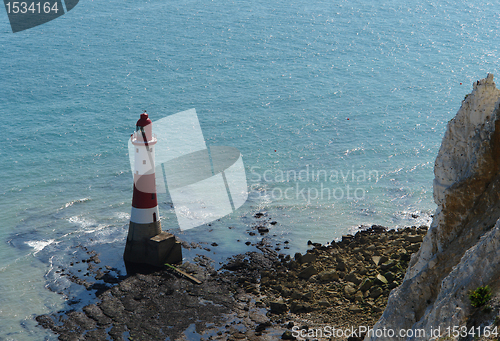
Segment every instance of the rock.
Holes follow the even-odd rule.
[[[312,265],[310,266],[309,266],[300,272],[298,275],[299,278],[307,279],[313,275],[317,274],[317,272],[316,268]]]
[[[364,337],[353,336],[349,336],[347,339],[347,341],[363,341]]]
[[[283,288],[281,285],[272,285],[271,288],[280,293],[282,292]]]
[[[296,253],[295,253],[294,257],[295,261],[299,262],[300,263],[301,263],[302,255],[302,254],[298,252]]]
[[[343,235],[342,238],[342,242],[348,242],[354,239],[354,236],[349,234],[347,235]]]
[[[312,283],[317,282],[319,278],[318,279],[318,275],[311,275],[313,276],[309,277],[308,282]]]
[[[301,257],[301,263],[306,264],[306,263],[310,263],[316,261],[316,255],[315,255],[311,253],[307,253]]]
[[[500,185],[500,113],[499,109],[500,92],[493,81],[493,75],[488,74],[487,78],[473,84],[473,92],[462,101],[462,105],[453,119],[449,121],[435,162],[433,187],[434,191],[434,200],[437,206],[431,225],[419,249],[412,257],[399,253],[401,261],[409,260],[409,265],[402,283],[392,291],[383,314],[373,329],[422,329],[430,336],[431,329],[468,325],[472,309],[467,297],[469,291],[488,284],[496,284],[500,275],[500,200],[499,191]],[[418,236],[406,236],[407,242],[419,241]],[[388,340],[387,338],[372,336],[366,340]]]
[[[359,306],[355,305],[351,305],[349,308],[349,311],[353,313],[357,313],[362,312],[362,310]]]
[[[371,289],[369,296],[373,298],[376,298],[380,296],[383,292],[383,290],[379,287],[375,287],[372,291]]]
[[[368,246],[364,249],[367,251],[372,252],[376,250],[376,249],[375,245],[372,244]]]
[[[391,272],[387,272],[384,276],[387,280],[389,283],[394,281],[395,277],[395,274]]]
[[[323,307],[327,307],[331,305],[330,304],[328,300],[324,298],[321,299],[317,302],[319,306]]]
[[[270,326],[266,324],[270,323],[269,322],[269,318],[265,315],[256,311],[257,310],[253,310],[249,312],[249,318],[254,322],[259,324],[260,325],[265,325]]]
[[[97,325],[95,321],[87,316],[84,312],[81,312],[73,311],[69,313],[68,314],[68,318],[71,319],[76,322],[77,325],[84,330],[88,330],[95,329]]]
[[[346,269],[346,264],[344,260],[339,260],[336,267],[336,270],[341,271],[345,271]]]
[[[348,283],[344,288],[344,292],[347,296],[351,296],[355,294],[356,292],[356,290],[353,283]]]
[[[378,233],[385,232],[387,230],[384,226],[378,225],[373,225],[370,227],[370,231],[373,232],[380,232]]]
[[[399,284],[398,282],[393,282],[388,285],[388,289],[391,290],[397,287]]]
[[[264,331],[264,330],[272,325],[270,321],[266,321],[258,324],[255,330],[255,332],[259,333],[260,332]]]
[[[415,244],[412,244],[408,246],[407,245],[407,250],[412,251],[410,252],[415,252],[419,250],[420,246],[421,245],[417,243],[413,243]]]
[[[264,233],[268,233],[269,231],[269,229],[265,226],[258,226],[257,228],[259,233],[264,234]]]
[[[291,331],[287,330],[282,334],[281,339],[286,340],[294,340],[296,339],[293,335]]]
[[[397,261],[393,260],[390,260],[380,265],[380,268],[383,270],[389,269],[395,266],[396,264],[397,266]]]
[[[372,287],[374,281],[369,278],[365,278],[362,283],[359,290],[363,291],[364,292],[368,290]]]
[[[407,235],[405,238],[408,242],[413,243],[417,243],[422,242],[423,238],[422,235],[418,235],[419,234],[415,235]]]
[[[328,282],[335,281],[339,280],[339,275],[336,271],[332,270],[326,270],[319,273],[318,276],[321,282]]]
[[[308,303],[306,303],[298,302],[295,301],[291,303],[290,312],[295,313],[306,313],[312,311],[312,308],[310,304]]]
[[[362,281],[355,272],[350,272],[345,278],[346,281],[354,283],[355,285],[359,285],[361,282]]]
[[[121,321],[119,320],[124,318],[122,316],[125,309],[124,309],[123,305],[120,300],[112,296],[108,296],[103,298],[103,300],[99,305],[100,308],[104,314],[105,315],[116,321]]]
[[[373,256],[371,257],[374,264],[378,266],[381,258],[380,256]]]
[[[270,303],[270,312],[274,314],[280,314],[285,313],[288,309],[287,304],[282,301],[274,301]]]
[[[311,292],[309,292],[307,293],[302,296],[304,300],[311,300],[313,297],[313,293]]]
[[[358,302],[362,302],[364,298],[364,297],[363,293],[361,291],[357,291],[354,296],[355,300],[356,301]]]
[[[241,269],[245,267],[245,263],[242,260],[238,259],[232,259],[234,260],[230,260],[224,267],[229,270],[232,271],[236,271]]]
[[[376,277],[376,278],[380,284],[388,284],[388,280],[383,275],[379,274]]]

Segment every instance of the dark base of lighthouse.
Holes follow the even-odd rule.
[[[163,267],[165,263],[174,264],[182,262],[182,253],[181,244],[176,240],[174,235],[166,232],[162,232],[160,222],[158,221],[150,224],[139,224],[130,222],[128,235],[124,255],[125,263],[143,264],[155,267]]]

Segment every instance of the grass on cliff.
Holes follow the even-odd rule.
[[[486,286],[482,287],[478,287],[477,289],[470,292],[469,294],[469,298],[473,307],[480,307],[485,305],[491,298],[491,290],[487,284]]]

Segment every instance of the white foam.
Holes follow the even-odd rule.
[[[55,242],[55,239],[50,239],[48,240],[30,241],[26,241],[25,244],[26,244],[34,249],[34,254],[36,254],[47,246]]]
[[[73,216],[67,219],[71,223],[73,223],[79,225],[84,228],[86,228],[95,224],[95,222],[91,220],[88,220],[79,216]]]
[[[88,201],[92,200],[91,199],[90,197],[85,197],[87,198],[83,198],[75,200],[74,200],[65,204],[62,208],[66,208],[71,206],[76,203],[82,203]]]

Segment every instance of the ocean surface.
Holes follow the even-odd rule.
[[[200,1],[81,1],[72,11],[46,24],[13,34],[5,11],[0,9],[0,112],[2,132],[0,147],[0,340],[53,340],[55,336],[37,326],[33,316],[69,309],[79,309],[95,295],[60,275],[61,268],[83,277],[71,263],[81,261],[92,249],[100,254],[101,263],[125,275],[122,257],[130,214],[133,183],[126,143],[144,109],[153,121],[195,107],[207,146],[232,146],[242,151],[249,191],[248,201],[233,213],[213,223],[180,232],[168,193],[158,195],[163,229],[188,242],[203,246],[184,251],[185,261],[192,261],[196,254],[205,254],[218,262],[235,253],[251,251],[262,236],[247,233],[264,220],[275,221],[265,239],[285,253],[305,252],[308,241],[327,243],[364,225],[380,224],[392,228],[429,223],[435,207],[432,193],[433,165],[448,121],[454,116],[475,80],[497,73],[500,3],[417,0],[404,4],[400,1]],[[253,217],[258,211],[266,214],[260,219]]]

